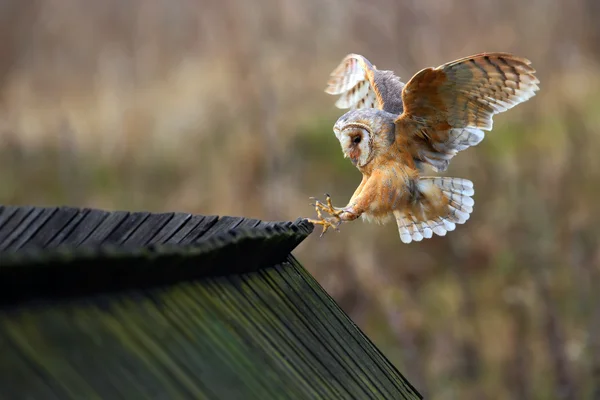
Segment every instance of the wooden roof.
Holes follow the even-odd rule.
[[[182,213],[109,212],[100,210],[67,208],[0,207],[0,386],[0,398],[81,398],[132,399],[153,398],[176,399],[416,399],[421,397],[290,253],[312,231],[313,226],[299,219],[294,222],[267,222],[243,218],[193,215]]]

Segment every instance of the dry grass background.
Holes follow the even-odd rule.
[[[532,59],[541,80],[541,90],[533,100],[495,118],[495,128],[479,146],[459,154],[445,175],[469,178],[475,183],[475,210],[469,222],[447,236],[409,245],[401,245],[395,225],[379,226],[356,222],[320,239],[314,234],[297,249],[297,256],[369,336],[428,399],[600,399],[600,158],[599,68],[600,56],[600,3],[594,0],[475,1],[393,0],[125,0],[1,0],[0,11],[0,203],[86,206],[121,209],[240,215],[272,220],[314,215],[307,198],[329,192],[337,205],[347,201],[361,176],[342,155],[331,128],[341,111],[334,108],[334,98],[323,93],[328,74],[349,51],[363,54],[380,68],[395,70],[405,82],[417,70],[481,51],[509,51]]]

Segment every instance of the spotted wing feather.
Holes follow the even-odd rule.
[[[506,53],[481,53],[444,64],[436,68],[426,68],[415,74],[404,87],[402,93],[404,112],[396,121],[399,134],[407,135],[414,160],[431,164],[437,171],[445,171],[456,153],[478,144],[484,137],[484,130],[492,131],[494,115],[508,110],[534,96],[539,82],[529,60]]]
[[[402,100],[401,95],[403,84],[396,75],[390,71],[378,70],[366,57],[356,54],[348,54],[336,68],[331,73],[325,92],[332,95],[340,95],[335,104],[339,109],[350,109],[373,108],[384,110],[399,115],[402,111]]]

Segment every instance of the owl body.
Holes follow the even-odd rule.
[[[340,143],[344,156],[350,159],[363,175],[362,181],[345,207],[331,209],[334,217],[341,222],[354,220],[360,217],[367,221],[383,223],[395,219],[403,242],[419,241],[435,234],[442,236],[468,220],[473,209],[473,183],[467,179],[447,177],[422,176],[423,166],[427,164],[437,171],[445,171],[453,157],[459,152],[476,145],[484,138],[484,130],[492,130],[492,116],[509,109],[535,95],[539,82],[528,60],[505,53],[482,53],[444,64],[436,68],[426,68],[418,72],[405,85],[392,71],[380,71],[362,56],[350,53],[332,73],[326,92],[340,97],[335,106],[350,109],[335,122],[333,130]]]
[[[365,221],[378,223],[382,224],[393,220],[393,212],[401,210],[406,208],[410,199],[409,187],[408,182],[414,178],[410,176],[411,171],[393,164],[385,162],[371,171],[363,176],[364,184],[353,198],[363,198],[366,205],[361,216]]]
[[[364,220],[372,222],[383,223],[392,219],[394,210],[404,209],[409,199],[408,183],[417,176],[415,169],[411,168],[412,159],[408,156],[408,163],[399,163],[398,159],[405,158],[409,155],[404,153],[402,143],[396,140],[395,126],[393,122],[394,115],[385,111],[371,108],[351,110],[339,118],[334,127],[334,131],[340,143],[345,157],[349,158],[362,174],[363,178],[352,198],[362,198],[367,206],[361,215]]]

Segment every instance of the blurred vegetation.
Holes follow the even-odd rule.
[[[238,215],[275,220],[314,216],[307,197],[330,193],[335,204],[344,205],[360,181],[360,174],[343,156],[331,128],[341,111],[333,106],[335,99],[323,92],[328,75],[347,52],[362,53],[381,69],[392,69],[406,82],[417,70],[481,51],[508,51],[532,59],[541,80],[541,91],[530,101],[495,117],[494,129],[481,144],[456,156],[446,175],[468,178],[475,183],[475,210],[469,222],[446,236],[403,246],[394,224],[379,226],[357,222],[343,226],[341,232],[308,238],[297,250],[298,257],[368,335],[428,399],[600,399],[600,156],[600,73],[600,7],[595,0],[476,1],[306,0],[262,0],[258,3],[236,0],[103,0],[5,0],[0,3],[0,203],[85,206],[119,209]]]

